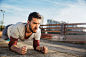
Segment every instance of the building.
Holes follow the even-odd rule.
[[[61,21],[57,21],[50,19],[48,19],[47,22],[47,24],[61,24],[63,23],[66,24],[64,23],[69,24],[67,22]],[[84,31],[84,29],[71,29],[71,31]],[[68,27],[77,27],[77,25],[67,25],[69,26],[65,26]],[[51,27],[49,28],[56,27],[62,27],[60,26],[48,26],[48,28]],[[52,30],[61,30],[59,29],[49,29]]]
[[[41,25],[43,25],[43,22],[44,18],[45,17],[41,16],[42,17],[41,21]]]
[[[47,22],[47,24],[60,24],[65,23],[67,22],[61,21],[57,21],[50,19],[48,19]],[[56,25],[58,26],[47,26],[52,28],[55,27],[62,27],[60,26]],[[61,30],[59,29],[49,29],[52,30]]]

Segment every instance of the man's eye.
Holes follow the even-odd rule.
[[[37,23],[32,23],[35,24]]]
[[[34,24],[36,24],[35,22]]]
[[[40,24],[41,23],[37,24],[40,25]]]

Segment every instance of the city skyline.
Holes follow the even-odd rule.
[[[52,19],[57,21],[59,21],[57,20],[66,22],[71,23],[86,23],[86,15],[85,17],[86,13],[86,0],[64,0],[66,1],[62,0],[58,1],[60,0],[36,0],[38,1],[34,0],[20,0],[22,1],[16,0],[0,0],[0,10],[4,10],[5,11],[4,16],[4,25],[13,24],[17,23],[18,22],[27,22],[28,16],[31,12],[37,12],[42,15],[43,15],[44,19],[44,20],[43,24],[47,24],[47,19]],[[3,12],[0,12],[0,22],[3,18]]]

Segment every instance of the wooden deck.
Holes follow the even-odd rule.
[[[79,46],[77,45],[77,47],[76,48],[74,46],[76,46],[75,44],[69,44],[69,43],[61,43],[61,42],[59,43],[59,42],[56,43],[56,42],[53,42],[45,39],[45,40],[41,39],[41,42],[40,43],[41,46],[47,46],[49,48],[49,50],[47,54],[43,54],[43,53],[36,51],[33,49],[32,41],[29,42],[25,42],[23,43],[23,42],[18,42],[17,46],[18,45],[18,47],[20,47],[21,48],[22,46],[27,46],[28,47],[27,53],[25,55],[22,55],[17,53],[9,50],[9,48],[8,48],[8,42],[2,39],[2,38],[0,38],[0,57],[78,57],[81,56],[81,57],[85,57],[85,51],[86,51],[86,49],[85,48],[77,48],[77,47],[81,47],[84,46],[84,45]],[[71,47],[69,47],[70,45]],[[67,46],[68,45],[68,46]],[[72,47],[73,46],[73,47]]]

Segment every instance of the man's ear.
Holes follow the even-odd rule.
[[[27,21],[28,25],[30,22],[28,19]]]

